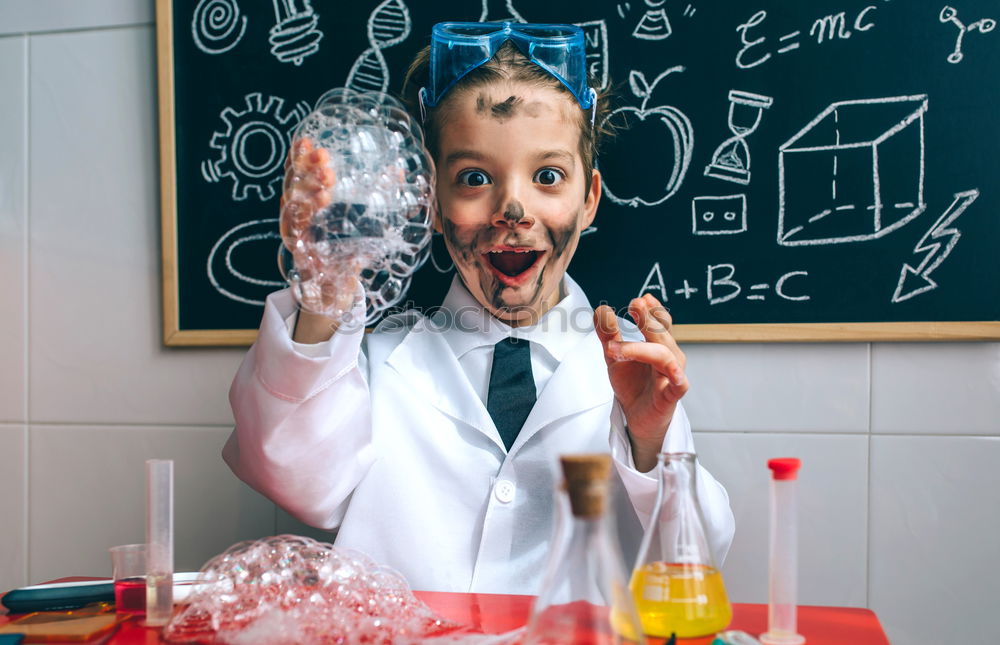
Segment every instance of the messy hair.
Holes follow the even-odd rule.
[[[440,131],[447,121],[449,114],[448,105],[451,98],[461,93],[502,81],[522,83],[555,89],[564,93],[576,103],[576,98],[569,89],[553,76],[523,55],[512,42],[508,41],[501,46],[494,57],[456,82],[437,106],[427,109],[426,119],[423,124],[427,148],[434,158],[438,157]],[[591,176],[600,143],[611,134],[606,118],[609,111],[610,97],[608,91],[599,91],[596,100],[596,111],[593,128],[591,124],[591,110],[578,110],[578,122],[580,131],[579,151],[584,167],[585,185],[589,188]],[[428,85],[429,71],[430,47],[426,47],[417,54],[407,72],[403,87],[403,97],[412,115],[419,121],[421,117],[418,94],[421,88]],[[588,84],[594,88],[593,78]]]

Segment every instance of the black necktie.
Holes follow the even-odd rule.
[[[495,344],[487,401],[487,408],[507,449],[511,448],[536,400],[536,394],[530,359],[530,341],[507,338]]]

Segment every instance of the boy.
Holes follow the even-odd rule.
[[[245,359],[230,393],[237,424],[223,457],[239,477],[308,524],[338,530],[336,545],[355,548],[400,571],[413,589],[536,594],[548,550],[558,454],[611,451],[620,480],[631,501],[614,509],[624,544],[635,543],[651,511],[657,483],[649,474],[659,451],[694,452],[690,427],[679,400],[687,390],[683,354],[670,334],[670,315],[650,296],[633,300],[629,310],[642,332],[624,343],[616,315],[605,305],[593,313],[582,290],[565,273],[583,229],[593,221],[601,193],[600,173],[593,167],[599,100],[587,87],[582,35],[575,27],[446,22],[435,27],[431,56],[418,57],[407,80],[412,92],[419,85],[428,147],[437,165],[437,230],[441,232],[458,273],[437,315],[426,317],[412,311],[391,318],[366,337],[359,325],[307,312],[329,303],[354,303],[353,321],[365,319],[354,281],[339,276],[300,312],[287,290],[269,297],[257,343]],[[310,212],[325,207],[331,181],[322,152],[302,145],[292,161],[305,179],[284,195],[283,207]],[[732,539],[733,519],[724,488],[699,466],[699,495],[710,543],[720,565]]]

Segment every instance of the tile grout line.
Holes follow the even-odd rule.
[[[24,205],[23,270],[22,321],[24,329],[23,365],[24,383],[22,409],[22,415],[25,421],[23,435],[24,491],[22,517],[22,532],[24,560],[22,564],[22,577],[25,585],[29,583],[30,543],[30,440],[31,440],[29,407],[30,403],[30,294],[30,248],[31,208],[30,178],[31,166],[30,136],[31,102],[31,58],[30,35],[26,35],[23,42],[24,72],[24,99],[23,103],[24,115],[22,142],[24,150],[24,168],[22,189],[24,197]]]
[[[61,29],[40,29],[0,33],[0,38],[9,37],[16,37],[20,36],[24,37],[54,35],[62,34],[83,33],[107,30],[115,30],[126,29],[136,27],[155,27],[155,19],[149,21],[133,22],[129,22],[117,24],[107,24],[82,27],[69,27]]]
[[[872,508],[872,424],[874,391],[873,380],[873,365],[874,343],[868,343],[868,389],[869,393],[868,410],[867,464],[867,477],[866,488],[867,496],[866,529],[865,533],[866,541],[866,591],[865,606],[870,609],[871,601],[871,565],[872,561],[871,552]]]

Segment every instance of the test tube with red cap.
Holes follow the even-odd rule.
[[[770,502],[771,517],[770,538],[768,630],[759,637],[763,645],[798,645],[805,642],[805,638],[797,632],[797,558],[798,554],[797,493],[797,475],[801,462],[796,458],[776,458],[768,461],[768,467],[772,472]]]

